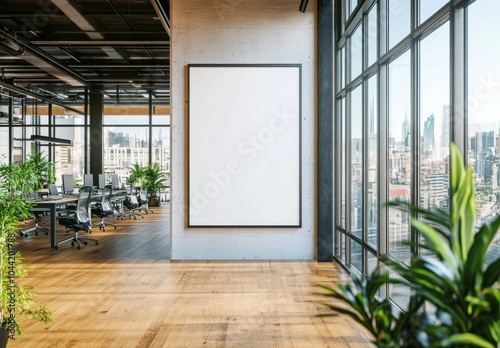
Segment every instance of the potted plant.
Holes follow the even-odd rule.
[[[139,189],[143,187],[144,186],[145,176],[145,167],[140,165],[136,162],[132,167],[128,180],[127,184],[131,186],[135,186]]]
[[[34,300],[35,294],[32,288],[26,285],[21,285],[18,280],[26,277],[28,266],[22,262],[21,254],[16,251],[17,228],[21,220],[31,217],[31,205],[26,197],[25,193],[33,192],[35,185],[32,180],[33,172],[31,163],[15,163],[5,164],[1,163],[0,168],[0,272],[1,276],[0,287],[0,332],[0,338],[2,333],[11,338],[17,336],[21,337],[22,333],[18,319],[21,314],[31,318],[35,318],[46,324],[52,323],[51,313],[44,304],[36,304]],[[0,348],[6,341],[5,337],[0,339]]]
[[[56,181],[55,173],[56,169],[55,167],[56,163],[54,162],[48,161],[47,157],[43,155],[43,154],[36,146],[32,146],[31,153],[28,157],[25,163],[26,165],[31,166],[33,173],[32,180],[35,184],[35,189],[47,188]]]
[[[148,200],[148,205],[152,207],[158,206],[160,205],[159,192],[166,187],[164,183],[167,180],[164,174],[161,170],[159,164],[155,162],[156,163],[150,163],[146,166],[144,171],[145,177],[144,184],[147,192]]]
[[[387,270],[376,269],[368,278],[353,277],[352,284],[341,284],[336,288],[322,287],[328,291],[323,295],[339,300],[324,304],[337,313],[346,314],[367,329],[376,347],[458,347],[456,346],[497,348],[500,344],[500,257],[486,265],[486,255],[500,227],[500,215],[476,231],[475,226],[476,214],[472,168],[465,168],[456,145],[451,144],[450,162],[451,186],[451,207],[449,212],[440,210],[430,211],[406,203],[392,202],[390,206],[413,214],[412,225],[420,234],[422,242],[418,246],[427,252],[413,256],[409,265],[404,265],[386,256],[382,256],[383,263],[395,273],[396,277],[390,277]],[[399,284],[411,289],[409,306],[405,312],[395,314],[390,299],[376,300],[379,290],[388,284]]]

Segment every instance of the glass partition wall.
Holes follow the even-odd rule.
[[[83,185],[83,175],[89,172],[89,151],[92,141],[89,135],[89,118],[83,115],[84,105],[64,109],[32,98],[2,94],[0,98],[0,152],[3,156],[2,161],[24,161],[31,152],[32,146],[36,146],[48,159],[56,163],[56,185],[61,186],[62,174],[73,174],[76,185]],[[151,108],[147,106],[119,106],[105,105],[102,130],[103,148],[103,162],[104,174],[118,174],[121,182],[125,184],[132,166],[136,163],[143,165],[157,161],[169,179],[170,167],[170,119],[168,107],[153,104]],[[31,135],[40,135],[72,140],[71,146],[31,141]],[[9,109],[12,116],[12,120],[9,116]]]
[[[334,257],[351,272],[367,275],[380,263],[378,256],[384,254],[408,264],[412,253],[424,252],[406,242],[417,242],[419,237],[410,225],[410,215],[386,207],[387,201],[402,200],[429,209],[449,209],[449,142],[454,141],[473,167],[477,192],[478,226],[500,213],[500,49],[494,28],[500,5],[497,0],[431,0],[375,0],[357,1],[343,0],[338,2],[335,13],[336,32],[335,131],[335,200]],[[389,297],[400,310],[407,306],[408,289],[389,287],[380,296]],[[491,250],[491,255],[500,253],[500,235]]]

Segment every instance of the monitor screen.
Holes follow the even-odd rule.
[[[84,177],[84,186],[94,186],[93,183],[93,175],[91,174],[85,174]]]
[[[63,188],[63,192],[66,193],[73,193],[75,187],[74,186],[73,175],[71,174],[64,174],[66,175],[62,175]]]
[[[119,186],[119,178],[118,174],[112,174],[111,177],[111,183],[113,187],[114,188],[118,188]]]
[[[106,183],[105,176],[105,174],[99,174],[98,177],[98,189],[103,189]]]

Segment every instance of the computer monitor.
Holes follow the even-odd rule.
[[[84,186],[94,186],[93,183],[93,175],[91,174],[85,174],[84,177]]]
[[[69,194],[73,193],[75,187],[74,186],[73,174],[63,174],[62,176],[63,188],[63,192],[65,193],[69,193]]]
[[[106,183],[105,176],[105,174],[99,174],[98,177],[98,189],[103,189]]]
[[[119,178],[118,174],[112,174],[111,177],[111,183],[113,188],[115,189],[119,188]]]

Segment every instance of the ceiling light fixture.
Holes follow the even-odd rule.
[[[68,139],[57,138],[53,137],[38,135],[31,135],[30,139],[36,141],[45,141],[51,143],[56,143],[68,145],[72,146],[72,141]]]

